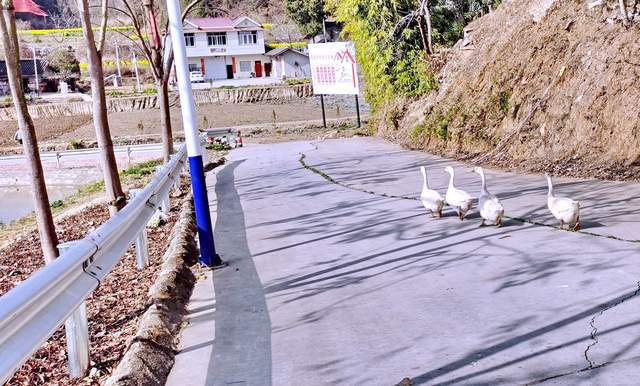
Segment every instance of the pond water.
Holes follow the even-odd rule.
[[[19,187],[0,187],[0,222],[6,224],[25,216],[34,211],[33,198],[31,188],[27,186],[21,186]],[[48,189],[49,198],[51,202],[65,198],[78,192],[78,186],[49,186]]]

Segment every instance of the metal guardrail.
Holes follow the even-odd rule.
[[[41,159],[46,160],[55,159],[57,163],[57,167],[60,168],[62,158],[90,155],[100,155],[100,148],[90,148],[88,149],[82,149],[41,153]],[[127,162],[131,164],[131,155],[134,153],[141,152],[162,151],[162,144],[146,144],[142,145],[121,146],[114,148],[114,154],[126,153],[127,157]],[[7,156],[0,157],[0,160],[6,161],[7,160],[26,160],[25,155],[13,155]],[[97,158],[98,165],[101,159]]]
[[[58,327],[67,322],[67,341],[70,342],[70,325],[74,328],[74,321],[81,317],[85,299],[99,286],[101,281],[108,275],[133,243],[143,234],[147,223],[166,199],[171,189],[175,185],[186,162],[186,147],[183,146],[179,152],[172,157],[171,161],[159,169],[151,183],[143,189],[137,192],[131,202],[112,218],[85,238],[76,242],[60,257],[32,275],[26,280],[0,298],[0,385],[8,381],[24,362],[55,332]]]

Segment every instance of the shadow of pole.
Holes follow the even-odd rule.
[[[227,385],[231,384],[268,386],[272,384],[271,349],[271,322],[266,302],[265,293],[248,246],[243,209],[235,184],[234,170],[244,161],[237,161],[228,165],[217,174],[216,193],[218,199],[215,232],[217,247],[229,267],[214,273],[213,277],[217,310],[215,314],[215,340],[207,375],[206,385]]]

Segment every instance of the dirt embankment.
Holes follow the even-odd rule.
[[[474,22],[467,27],[472,44],[465,46],[460,42],[447,53],[447,63],[439,74],[441,83],[438,91],[417,100],[401,100],[381,113],[381,134],[411,148],[424,149],[446,155],[531,171],[547,170],[559,174],[619,179],[640,179],[640,56],[640,19],[630,27],[624,27],[617,15],[617,0],[603,1],[604,5],[592,7],[584,0],[521,0],[505,2],[494,12]]]

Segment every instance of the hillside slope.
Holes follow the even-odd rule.
[[[461,41],[447,53],[447,63],[440,73],[440,86],[438,91],[417,100],[399,100],[383,112],[380,133],[411,148],[424,149],[447,155],[533,171],[547,170],[562,174],[600,177],[614,179],[640,179],[640,56],[640,22],[627,29],[616,18],[616,1],[590,9],[585,0],[507,0],[494,12],[479,19],[468,26],[473,44],[464,48]]]

